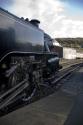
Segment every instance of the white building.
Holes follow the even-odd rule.
[[[66,59],[76,59],[76,50],[73,48],[64,47],[63,50],[63,58]]]
[[[77,51],[76,56],[78,58],[82,58],[83,60],[83,53],[78,53]]]

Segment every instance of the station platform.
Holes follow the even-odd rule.
[[[51,95],[36,102],[22,108],[15,111],[11,113],[6,115],[6,116],[0,118],[0,125],[63,125],[63,124],[67,117],[69,113],[70,112],[74,102],[74,96],[71,96],[71,95],[61,91],[57,92],[55,92],[55,93]]]

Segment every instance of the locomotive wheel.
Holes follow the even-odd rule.
[[[30,81],[31,79],[30,84],[29,88],[30,86],[30,88],[26,90],[23,100],[23,101],[31,103],[29,102],[33,102],[33,101],[45,96],[49,95],[50,93],[54,92],[54,90],[51,86],[46,83],[45,84],[42,77],[42,73],[39,71],[35,71],[31,74],[31,78]]]
[[[24,97],[22,99],[23,101],[29,103],[33,101],[35,99],[36,95],[37,89],[34,78],[33,73],[33,71],[29,73],[29,86],[24,92]]]
[[[12,88],[13,87],[24,80],[24,74],[21,67],[19,65],[10,75],[8,79],[8,88]]]
[[[33,73],[33,67],[32,69],[33,65],[31,64],[27,64],[26,62],[28,61],[24,60],[22,59],[24,58],[19,59],[21,58],[16,59],[18,58],[13,58],[13,61],[11,63],[10,68],[7,73],[9,73],[7,75],[8,77],[7,76],[8,82],[8,86],[7,84],[8,88],[8,89],[12,88],[16,85],[23,81],[25,79],[27,79],[27,83],[30,85],[23,91],[22,96],[22,100],[25,101],[29,101],[34,97],[36,90],[36,85],[34,84]],[[9,77],[8,75],[9,74]]]
[[[8,82],[8,88],[14,87],[16,85],[19,78],[17,72],[15,70],[10,76]]]

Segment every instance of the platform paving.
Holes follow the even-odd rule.
[[[76,73],[73,74],[74,76],[71,81],[69,78],[70,81],[70,84],[66,82],[66,80],[63,86],[59,91],[57,91],[53,94],[40,100],[36,102],[26,106],[11,113],[7,115],[0,118],[0,125],[63,125],[71,110],[73,106],[77,95],[76,96],[75,86],[74,89],[75,93],[73,93],[73,89],[69,89],[71,88],[71,84],[70,86],[71,83],[72,85],[78,81],[78,86],[79,84],[79,80],[76,80],[80,78],[80,83],[81,85],[81,80],[83,80],[82,74],[80,73],[83,73],[83,69],[80,69],[82,70],[76,72]],[[67,87],[67,83],[68,85],[70,87]],[[76,74],[76,78],[75,76]]]

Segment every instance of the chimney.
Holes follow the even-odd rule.
[[[30,22],[30,23],[38,28],[39,27],[40,21],[36,19],[32,19]]]
[[[29,19],[27,18],[24,20],[27,22],[29,22]]]

